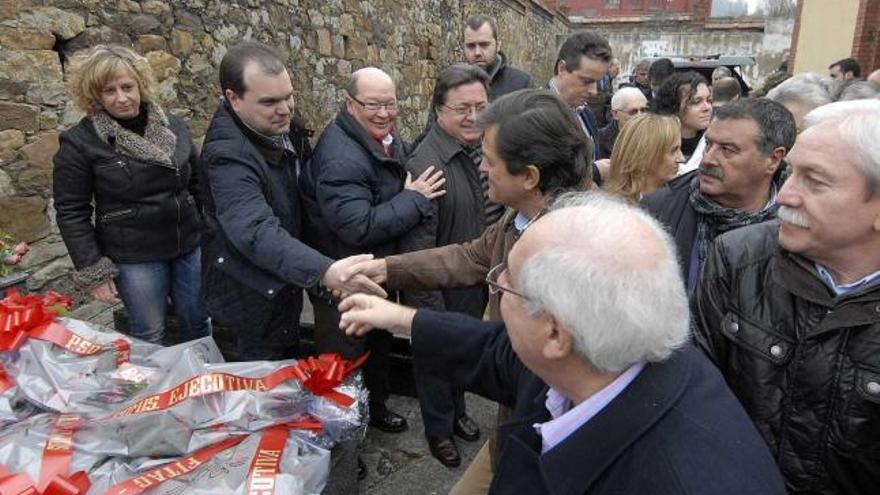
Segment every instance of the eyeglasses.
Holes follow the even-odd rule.
[[[472,112],[477,115],[481,113],[486,108],[487,104],[471,105],[465,105],[451,106],[443,104],[442,106],[450,110],[460,117],[469,116]]]
[[[634,116],[638,114],[645,113],[648,109],[644,107],[641,108],[635,108],[625,111],[626,114],[630,116]]]
[[[489,271],[485,280],[488,286],[489,293],[493,295],[497,294],[502,291],[519,297],[526,300],[530,299],[522,294],[500,284],[498,280],[502,273],[507,270],[507,262],[502,262],[494,267]]]
[[[362,106],[366,110],[370,112],[377,112],[382,109],[384,109],[388,112],[396,112],[398,109],[396,101],[390,101],[382,103],[374,102],[364,102],[349,93],[348,95],[351,99]]]

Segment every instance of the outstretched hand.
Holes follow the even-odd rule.
[[[339,326],[347,335],[358,337],[365,335],[375,328],[385,329],[397,334],[409,334],[416,311],[415,309],[400,305],[375,296],[363,294],[354,294],[344,299],[338,306],[341,316]]]
[[[336,297],[345,297],[351,294],[358,293],[374,294],[383,298],[387,297],[386,291],[377,283],[372,280],[367,276],[352,271],[351,267],[359,263],[369,261],[373,259],[373,255],[369,254],[353,256],[338,260],[331,265],[325,273],[322,282],[325,287],[329,288]]]

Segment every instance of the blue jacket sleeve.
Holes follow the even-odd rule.
[[[510,407],[514,407],[520,378],[526,369],[514,352],[503,324],[498,322],[487,322],[461,314],[428,310],[418,310],[415,316],[412,327],[412,346],[414,358],[422,363],[433,372],[447,376],[452,382],[463,386],[467,390]]]
[[[426,198],[415,191],[403,189],[388,201],[376,205],[372,204],[373,194],[367,175],[368,171],[366,167],[334,159],[321,165],[316,188],[317,201],[320,206],[322,215],[331,230],[346,244],[367,248],[395,240],[417,225],[426,216],[430,213],[430,204]]]
[[[333,261],[300,241],[281,226],[279,220],[266,200],[256,171],[247,163],[232,154],[225,154],[221,157],[216,155],[204,161],[218,221],[227,238],[242,255],[255,265],[277,276],[286,282],[308,289],[318,283]]]

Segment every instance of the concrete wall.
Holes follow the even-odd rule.
[[[32,291],[49,288],[72,293],[68,275],[72,265],[54,222],[51,185],[52,158],[57,150],[58,132],[76,123],[83,115],[71,105],[64,85],[65,63],[74,51],[100,43],[117,43],[131,46],[147,56],[160,82],[158,99],[169,112],[187,117],[195,138],[201,137],[218,102],[217,68],[228,47],[245,38],[259,40],[279,50],[291,69],[300,105],[310,126],[319,132],[340,106],[343,86],[352,70],[376,64],[397,78],[401,110],[400,123],[404,134],[413,137],[424,124],[435,75],[441,68],[463,59],[461,45],[464,18],[475,12],[489,13],[498,17],[501,42],[512,63],[533,73],[542,82],[550,78],[558,37],[569,31],[563,14],[537,0],[175,0],[0,0],[0,230],[34,245],[23,266],[30,275],[27,284]]]
[[[681,55],[705,55],[714,54],[755,56],[758,64],[744,71],[744,78],[754,88],[779,65],[789,47],[794,21],[789,19],[768,19],[749,23],[744,29],[732,23],[716,22],[707,26],[663,20],[647,20],[637,23],[626,23],[606,24],[595,23],[573,26],[578,28],[595,29],[606,34],[612,47],[622,66],[621,74],[629,74],[639,59],[650,56]]]
[[[825,73],[832,62],[851,56],[853,48],[853,40],[859,8],[860,0],[799,0],[803,4],[799,7],[800,13],[799,32],[796,43],[796,55],[793,69],[793,73],[812,72]]]

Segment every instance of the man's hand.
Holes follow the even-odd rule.
[[[446,193],[445,189],[440,189],[446,181],[441,170],[434,171],[434,167],[430,166],[415,180],[412,179],[412,175],[408,172],[404,186],[404,189],[413,190],[423,195],[426,199],[431,200]]]
[[[117,304],[119,302],[117,289],[113,280],[109,280],[93,288],[89,292],[94,299],[109,305]]]
[[[341,316],[339,327],[348,335],[358,337],[366,335],[371,330],[375,328],[385,329],[396,334],[407,335],[411,332],[412,322],[417,310],[394,303],[378,297],[362,294],[354,294],[343,300],[338,306]]]
[[[360,292],[377,295],[384,298],[388,296],[385,290],[367,276],[351,271],[352,266],[362,262],[366,262],[373,259],[373,255],[369,254],[353,256],[336,261],[326,271],[322,280],[323,285],[332,291],[333,295],[337,297],[345,297],[351,294]]]
[[[343,281],[360,274],[367,277],[377,284],[381,284],[387,282],[387,261],[384,259],[371,259],[348,266],[346,270],[343,274]]]

